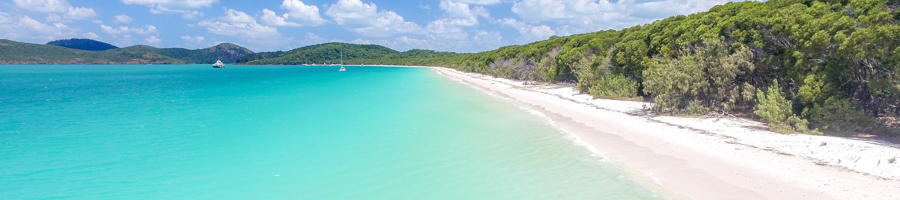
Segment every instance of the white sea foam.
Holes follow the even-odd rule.
[[[526,106],[521,105],[517,105],[518,108],[526,110],[530,114],[537,116],[544,119],[552,126],[559,131],[563,132],[567,137],[571,138],[572,142],[577,146],[580,146],[585,148],[591,152],[591,156],[601,158],[602,161],[611,162],[606,156],[602,154],[602,152],[598,150],[575,134],[564,130],[557,125],[555,121],[544,113],[534,109],[532,109]]]

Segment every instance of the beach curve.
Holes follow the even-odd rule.
[[[703,119],[642,115],[636,114],[648,105],[641,102],[606,100],[595,100],[586,95],[578,95],[572,87],[527,85],[522,82],[437,67],[430,67],[437,73],[481,90],[521,102],[545,114],[559,128],[574,135],[617,165],[633,178],[658,192],[665,198],[680,199],[900,199],[900,163],[881,161],[885,156],[900,155],[900,150],[895,146],[874,142],[819,136],[777,134],[758,129],[763,124],[737,119]],[[847,164],[846,157],[855,158],[872,164]],[[837,154],[833,156],[817,156],[815,152]],[[873,154],[863,158],[858,154]]]

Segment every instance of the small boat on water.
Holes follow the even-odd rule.
[[[344,68],[343,60],[342,47],[341,50],[341,60],[339,72],[347,71],[346,70],[345,66]]]
[[[220,60],[217,60],[217,62],[211,66],[214,68],[225,68],[224,62],[223,64]]]

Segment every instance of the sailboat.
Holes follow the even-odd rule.
[[[211,66],[214,68],[225,68],[224,63],[223,63],[219,60],[218,59],[216,63]]]
[[[340,66],[341,66],[339,70],[341,72],[346,71],[346,69],[343,64],[343,60],[342,47],[341,50],[341,61]]]

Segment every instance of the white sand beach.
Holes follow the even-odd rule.
[[[449,78],[465,83],[475,88],[526,106],[542,113],[560,129],[571,134],[594,151],[621,168],[634,179],[669,199],[900,199],[900,150],[898,146],[881,142],[846,138],[792,134],[781,134],[765,131],[765,124],[737,118],[689,118],[649,115],[644,109],[649,104],[640,102],[594,99],[590,95],[579,94],[571,87],[548,85],[526,85],[522,82],[457,71],[452,69],[433,67],[434,71]]]

